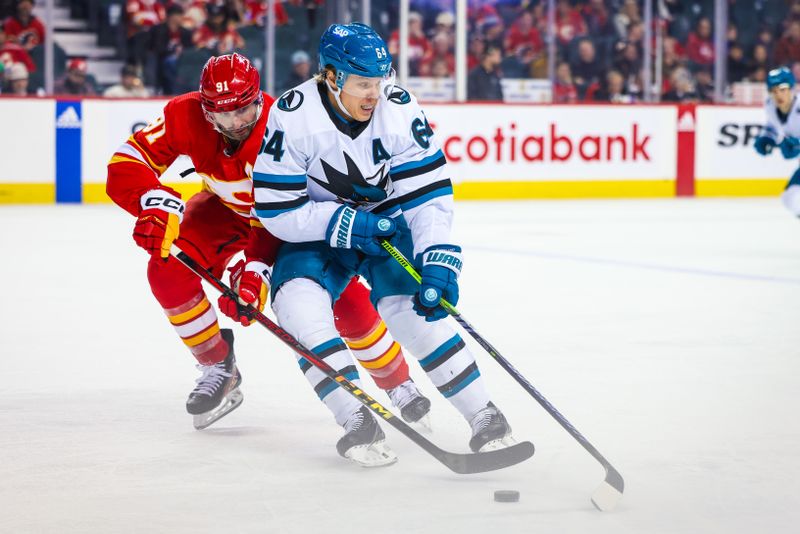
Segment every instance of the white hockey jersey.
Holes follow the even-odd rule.
[[[767,121],[761,134],[770,137],[777,143],[781,142],[785,136],[788,136],[800,138],[800,99],[795,95],[793,99],[791,108],[785,116],[779,111],[771,98],[767,98],[765,105],[765,110]]]
[[[452,188],[445,157],[435,140],[427,119],[413,96],[397,86],[381,96],[370,120],[364,123],[347,123],[327,100],[326,88],[312,79],[283,94],[271,107],[264,139],[254,167],[254,213],[269,231],[282,240],[290,242],[323,241],[333,213],[344,203],[358,209],[389,217],[403,216],[411,229],[415,255],[432,245],[449,244],[453,209]]]

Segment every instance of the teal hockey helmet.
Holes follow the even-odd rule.
[[[795,77],[790,69],[786,67],[780,67],[770,70],[768,73],[766,82],[768,90],[785,85],[790,88],[794,87],[795,83]]]
[[[319,59],[320,71],[331,65],[336,71],[336,84],[341,89],[348,76],[352,74],[368,78],[384,78],[390,75],[392,68],[392,59],[385,41],[370,27],[361,23],[333,24],[325,31],[320,40],[319,47]]]

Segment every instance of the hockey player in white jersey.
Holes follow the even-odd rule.
[[[437,305],[442,296],[454,306],[458,300],[458,278],[462,265],[461,248],[451,242],[450,232],[453,213],[452,187],[446,162],[424,114],[411,94],[393,84],[394,74],[385,42],[368,26],[354,23],[330,26],[321,38],[319,49],[321,74],[282,95],[270,111],[265,138],[254,168],[255,213],[268,230],[284,241],[273,271],[273,307],[281,326],[350,380],[358,380],[352,357],[335,330],[330,306],[351,276],[361,274],[372,286],[371,297],[390,332],[417,359],[432,382],[471,425],[470,448],[476,452],[513,444],[510,425],[489,397],[474,358],[458,333],[444,320],[446,312]],[[318,395],[346,431],[337,444],[338,453],[363,465],[383,465],[396,460],[371,412],[301,357],[299,365]],[[380,246],[379,239],[388,239],[408,257],[414,257],[423,282],[418,284]]]
[[[756,139],[754,145],[756,151],[762,155],[769,155],[775,147],[779,148],[784,158],[789,159],[794,159],[800,156],[800,101],[794,93],[795,78],[790,69],[783,67],[769,71],[766,82],[770,95],[765,104],[765,109],[767,120],[760,135]],[[784,206],[794,215],[800,217],[800,167],[790,178],[781,196]]]

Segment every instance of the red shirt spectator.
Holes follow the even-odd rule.
[[[556,35],[561,44],[567,44],[577,37],[587,34],[587,26],[577,9],[572,8],[569,0],[559,0],[556,10]]]
[[[408,26],[409,30],[409,47],[408,54],[409,60],[412,65],[412,72],[414,69],[413,65],[432,53],[431,43],[426,37],[423,30],[421,14],[414,12],[410,12],[408,18],[409,22]],[[388,43],[389,51],[396,59],[399,55],[399,30],[396,30],[391,33]]]
[[[195,31],[193,38],[195,45],[199,48],[207,48],[212,50],[219,55],[231,53],[238,48],[243,48],[245,44],[244,40],[235,28],[234,24],[229,19],[223,7],[215,4],[207,5],[208,17],[205,23]]]
[[[128,19],[128,35],[129,37],[141,31],[149,29],[151,27],[164,21],[166,17],[166,12],[164,6],[156,0],[128,0],[126,6],[126,12]]]
[[[711,40],[711,24],[708,18],[702,17],[697,24],[696,31],[689,34],[686,46],[686,54],[688,59],[695,64],[707,66],[713,64],[714,60],[714,46]]]
[[[31,57],[24,47],[15,42],[8,41],[6,35],[4,28],[0,25],[0,63],[4,64],[6,68],[10,67],[13,63],[20,63],[24,64],[28,72],[32,72],[37,69]]]
[[[4,29],[7,35],[8,40],[19,44],[27,50],[30,50],[39,44],[44,42],[45,36],[45,28],[41,21],[32,14],[33,4],[33,0],[20,0],[17,6],[17,12],[15,16],[8,17],[4,23]]]
[[[450,41],[448,36],[442,32],[434,36],[431,51],[428,55],[421,60],[419,72],[421,76],[430,76],[434,61],[439,60],[443,60],[447,65],[448,75],[451,76],[455,73],[455,56],[450,50]]]
[[[573,103],[578,101],[578,96],[577,89],[572,79],[571,69],[569,63],[563,62],[558,65],[556,72],[556,78],[553,90],[553,103]]]
[[[467,57],[468,72],[472,70],[479,65],[485,52],[486,46],[485,42],[480,36],[472,36],[469,43]]]
[[[246,0],[244,3],[244,10],[242,23],[246,25],[264,25],[266,18],[268,2],[264,0]],[[275,24],[279,26],[289,23],[289,18],[285,8],[282,2],[276,1],[274,5],[274,10]]]
[[[73,59],[68,62],[67,69],[63,77],[56,81],[54,85],[54,93],[58,95],[92,95],[96,94],[93,84],[88,80],[87,75],[88,67],[86,61],[81,59]]]
[[[505,38],[504,47],[506,55],[511,55],[516,53],[520,48],[525,47],[530,48],[532,52],[537,53],[543,49],[544,45],[539,31],[535,28],[533,16],[528,10],[521,14],[519,19],[512,25]]]

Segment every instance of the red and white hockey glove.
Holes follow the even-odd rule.
[[[170,247],[179,235],[179,227],[183,217],[185,205],[178,194],[170,190],[164,189],[154,189],[144,193],[140,199],[141,211],[134,226],[133,237],[135,242],[154,256],[159,256],[166,260],[170,253]]]
[[[230,268],[230,286],[238,296],[238,301],[224,295],[218,298],[218,304],[220,311],[225,315],[245,326],[249,326],[253,321],[253,317],[247,305],[251,305],[260,311],[264,309],[268,294],[271,277],[271,268],[264,263],[256,260],[246,261],[241,259],[237,264]]]

